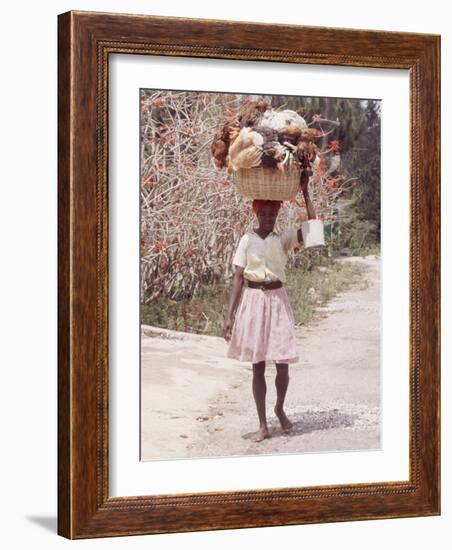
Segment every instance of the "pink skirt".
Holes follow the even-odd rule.
[[[226,357],[253,363],[264,361],[272,361],[276,363],[295,363],[299,361],[299,355],[297,350],[294,323],[294,314],[285,287],[266,290],[245,286],[237,308]]]

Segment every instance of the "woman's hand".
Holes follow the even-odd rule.
[[[223,332],[223,337],[228,343],[230,339],[235,316],[236,306],[240,298],[241,291],[244,283],[244,267],[236,265],[233,277],[232,279],[231,290],[228,303],[228,308],[225,314],[225,318]]]
[[[224,323],[223,334],[224,339],[225,339],[228,343],[231,337],[231,334],[233,323],[232,319],[228,317],[227,317]]]

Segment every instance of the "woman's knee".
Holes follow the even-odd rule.
[[[260,375],[260,377],[264,376],[265,372],[265,365],[266,367],[265,361],[261,361],[261,362],[254,363],[252,364],[253,368],[253,375],[259,377]]]
[[[286,363],[276,363],[277,374],[283,374],[281,375],[287,374],[288,376],[288,370],[289,365]]]

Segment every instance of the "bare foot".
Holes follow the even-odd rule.
[[[287,417],[283,409],[275,406],[274,411],[280,422],[282,428],[285,433],[288,433],[291,429],[293,425]]]
[[[269,431],[267,426],[262,426],[258,431],[253,438],[254,443],[255,442],[259,442],[266,438],[269,438],[270,436]]]

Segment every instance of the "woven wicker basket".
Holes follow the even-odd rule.
[[[272,200],[288,200],[295,197],[299,189],[300,183],[300,168],[292,166],[287,168],[282,172],[276,169],[260,167],[245,169],[239,169],[233,173],[232,178],[238,190],[243,196],[255,199]]]

